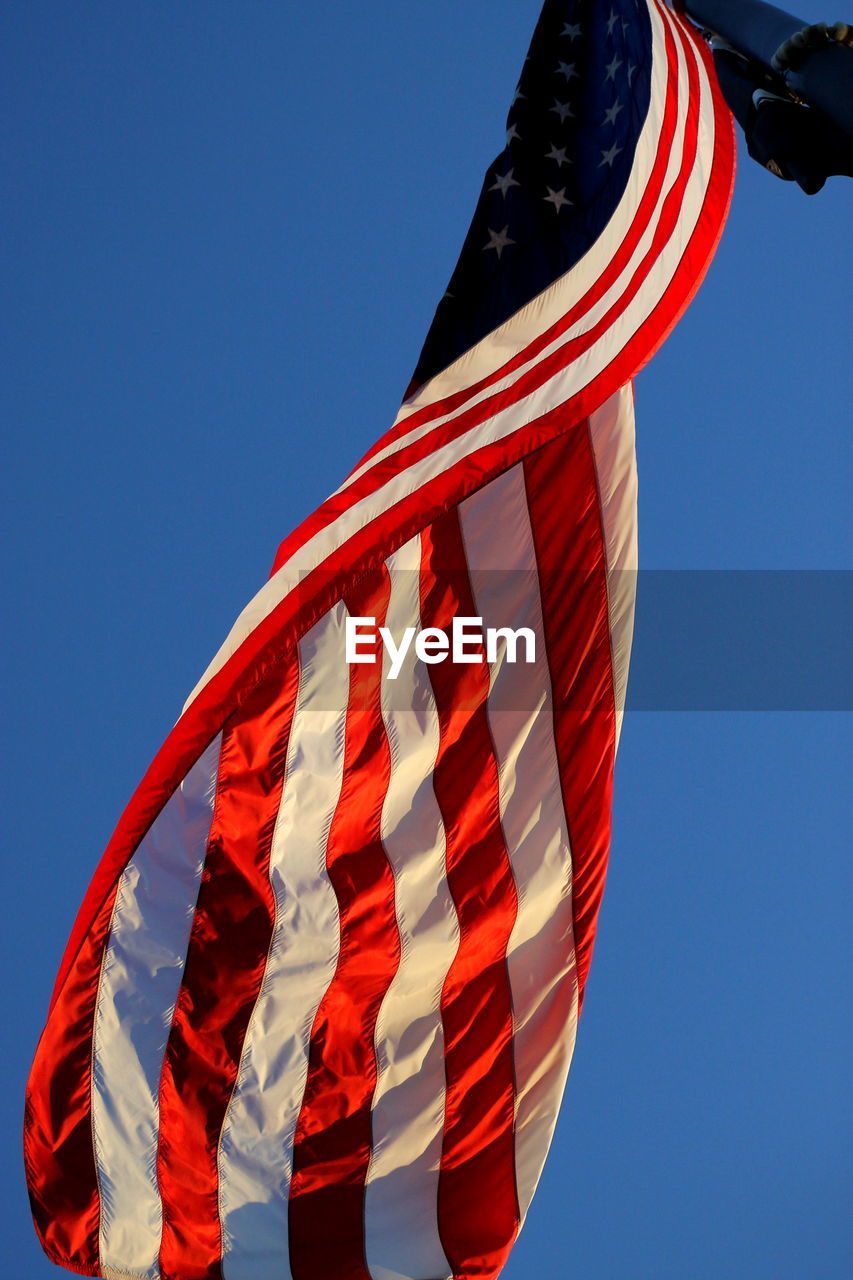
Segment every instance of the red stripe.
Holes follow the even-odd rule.
[[[45,1253],[53,1261],[87,1275],[99,1275],[99,1234],[100,1204],[91,1121],[92,1034],[100,973],[118,884],[104,900],[83,941],[71,975],[63,987],[38,1046],[27,1089],[24,1137],[25,1162],[34,1222]]]
[[[381,816],[390,776],[390,754],[381,712],[382,657],[377,644],[376,663],[351,665],[342,793],[330,829],[327,852],[328,874],[339,903],[341,942],[337,970],[319,1008],[312,1028],[306,1089],[295,1136],[289,1208],[290,1257],[293,1280],[371,1280],[364,1254],[364,1190],[371,1150],[371,1110],[377,1076],[374,1035],[379,1008],[399,965],[400,945],[395,912],[394,878],[381,841]],[[351,615],[375,617],[379,626],[385,621],[391,582],[383,569],[345,597]]]
[[[605,555],[595,465],[586,421],[524,461],[524,472],[530,518],[539,574],[546,648],[553,690],[555,737],[573,865],[572,900],[580,1002],[587,976],[606,871],[610,841],[613,764],[615,752],[615,712],[612,679]]]
[[[683,161],[679,178],[659,216],[659,227],[652,245],[625,292],[597,325],[565,346],[510,387],[401,450],[328,499],[281,544],[273,568],[274,573],[314,534],[328,525],[359,498],[376,491],[387,478],[509,406],[580,356],[619,316],[645,280],[669,238],[675,220],[671,216],[673,199],[681,200],[695,152],[695,136],[689,167]],[[354,470],[358,469],[381,450],[425,423],[453,412],[477,393],[520,368],[578,322],[598,302],[622,273],[647,229],[661,193],[675,136],[678,113],[678,63],[672,31],[664,22],[665,47],[668,70],[668,88],[657,154],[645,191],[632,224],[606,269],[577,304],[555,323],[497,371],[472,386],[427,406],[394,425],[368,452]],[[691,82],[690,92],[695,93],[696,84]],[[685,152],[691,150],[685,137]]]
[[[695,28],[679,16],[668,13],[685,45],[703,64],[711,86],[711,98],[714,114],[715,142],[711,171],[697,225],[669,288],[681,304],[676,308],[672,308],[666,322],[658,325],[658,331],[644,358],[647,363],[665,341],[697,293],[719,244],[726,222],[733,194],[736,169],[736,141],[734,118],[726,103],[718,84],[712,51]]]
[[[441,1007],[445,1040],[446,1082],[445,1123],[438,1199],[439,1233],[456,1278],[497,1276],[507,1257],[519,1226],[514,1160],[514,1076],[512,1046],[513,1023],[506,951],[518,910],[516,890],[500,825],[498,773],[487,717],[489,678],[486,662],[459,665],[447,661],[429,667],[438,713],[440,738],[433,785],[442,816],[447,840],[447,879],[459,919],[460,945],[443,987]],[[424,532],[422,546],[422,626],[449,630],[454,617],[476,615],[464,554],[458,515],[454,510]]]
[[[270,849],[280,801],[298,678],[297,663],[291,663],[257,690],[251,701],[224,734],[213,820],[184,972],[167,1049],[160,1088],[160,1135],[157,1170],[164,1216],[160,1264],[163,1277],[181,1276],[181,1280],[221,1280],[221,1232],[218,1209],[218,1142],[227,1107],[236,1080],[246,1029],[262,982],[276,913],[268,874]]]

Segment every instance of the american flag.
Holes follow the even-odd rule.
[[[487,172],[473,222],[397,419],[330,498],[281,545],[272,575],[236,622],[126,809],[96,873],[69,942],[28,1086],[25,1131],[27,1172],[36,1227],[48,1257],[79,1274],[136,1280],[456,1280],[498,1276],[525,1217],[551,1141],[573,1047],[607,865],[613,763],[624,705],[634,602],[636,499],[632,379],[676,322],[698,286],[722,231],[733,179],[733,136],[706,51],[691,29],[657,0],[547,0],[508,115],[506,144]],[[534,663],[510,662],[506,642],[490,657],[425,664],[410,650],[392,681],[388,653],[374,645],[373,663],[346,662],[346,619],[370,617],[396,635],[477,617],[485,627],[529,630],[537,639]]]

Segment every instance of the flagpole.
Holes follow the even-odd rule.
[[[853,138],[853,29],[843,24],[810,26],[801,19],[778,7],[759,0],[683,0],[679,5],[694,22],[727,41],[736,51],[778,77],[788,91],[820,111]]]
[[[844,23],[808,25],[794,15],[763,0],[668,0],[671,6],[697,26],[712,46],[720,88],[744,133],[750,157],[777,176],[797,183],[807,194],[816,194],[831,176],[853,176],[853,26]]]

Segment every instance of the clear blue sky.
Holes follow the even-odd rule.
[[[28,1217],[19,1152],[22,1089],[63,945],[89,877],[125,801],[233,618],[265,576],[279,539],[329,492],[393,417],[465,232],[484,168],[502,145],[503,118],[538,10],[538,0],[308,4],[19,0],[2,7],[4,367],[6,578],[4,1049],[0,1063],[4,1277],[37,1280],[57,1273],[40,1255]],[[505,1280],[841,1280],[850,1262],[842,1209],[851,1151],[843,1073],[849,1059],[850,718],[837,713],[633,713],[627,718],[618,770],[611,874],[572,1075],[552,1157]],[[653,568],[850,569],[850,190],[840,178],[812,200],[754,167],[743,154],[731,220],[708,280],[683,324],[637,382],[642,564]],[[836,17],[811,0],[798,10],[811,20]]]

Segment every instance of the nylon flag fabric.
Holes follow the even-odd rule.
[[[471,229],[397,420],[330,499],[282,544],[271,577],[237,621],[121,818],[74,925],[29,1081],[24,1132],[33,1217],[46,1254],[74,1272],[116,1280],[466,1280],[499,1275],[531,1203],[557,1120],[587,976],[608,856],[613,763],[625,697],[636,562],[636,482],[632,382],[696,291],[722,231],[733,180],[733,134],[704,47],[684,21],[655,0],[548,0],[539,21],[508,121],[507,145],[488,170]],[[477,619],[486,638],[447,660],[440,640],[459,620]],[[433,650],[401,644],[412,631],[432,638]],[[361,627],[361,659],[346,651],[351,629]]]

